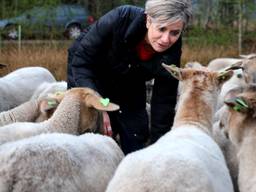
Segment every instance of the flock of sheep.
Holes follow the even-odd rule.
[[[58,82],[47,69],[40,67],[25,67],[12,72],[0,79],[0,192],[46,192],[50,191],[83,192],[225,192],[256,192],[256,150],[254,146],[256,142],[256,90],[256,54],[251,54],[240,58],[221,58],[213,60],[205,67],[198,63],[189,63],[183,68],[162,64],[172,76],[180,81],[175,119],[171,130],[163,136],[154,144],[125,156],[116,142],[111,138],[103,135],[102,111],[113,111],[118,110],[119,106],[111,102],[106,105],[101,102],[103,98],[94,91],[88,88],[75,88],[68,90],[66,82]]]

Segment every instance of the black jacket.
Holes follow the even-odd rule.
[[[110,98],[112,102],[119,104],[121,108],[130,110],[138,108],[145,107],[146,94],[145,87],[145,81],[155,78],[151,103],[152,129],[162,129],[169,130],[172,122],[176,100],[177,87],[178,83],[161,65],[161,63],[180,65],[181,49],[181,38],[170,48],[166,51],[162,53],[157,53],[153,58],[148,61],[140,61],[135,50],[136,45],[143,40],[147,31],[146,24],[146,16],[143,9],[138,7],[125,5],[118,7],[109,12],[92,25],[74,44],[69,50],[69,54],[73,56],[69,58],[68,73],[68,82],[70,87],[76,86],[92,88],[96,90],[102,95]]]

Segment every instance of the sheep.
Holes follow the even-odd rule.
[[[50,94],[58,92],[63,92],[67,90],[67,82],[63,81],[58,81],[56,82],[45,82],[40,85],[35,91],[31,97],[32,101],[34,99],[40,98],[38,99],[43,98],[44,98],[48,96],[48,94]]]
[[[55,94],[53,94],[45,98],[33,100],[30,100],[10,110],[6,111],[0,113],[0,127],[6,125],[17,122],[41,122],[49,118],[52,114],[60,102],[63,98],[63,96],[60,97],[59,92]]]
[[[45,68],[41,67],[25,67],[16,70],[0,78],[0,112],[8,110],[13,108],[29,100],[35,90],[41,83],[46,82],[54,82],[56,81],[52,74]]]
[[[256,140],[255,126],[256,122],[255,113],[256,105],[255,107],[256,99],[256,84],[250,84],[250,85],[231,91],[226,95],[225,99],[225,103],[228,107],[227,116],[224,126],[226,132],[227,131],[230,141],[233,143],[237,150],[238,166],[238,183],[240,192],[256,192],[256,185],[255,181],[256,177],[256,173],[255,169],[256,165],[256,154],[255,150]]]
[[[172,129],[151,146],[127,155],[119,165],[114,175],[107,188],[106,192],[146,192],[150,191],[159,192],[168,192],[172,191],[179,192],[196,192],[200,191],[209,192],[232,192],[233,188],[231,179],[222,153],[219,147],[210,135],[214,110],[214,106],[216,102],[219,89],[222,83],[232,76],[232,70],[221,74],[215,72],[211,72],[204,68],[196,69],[187,68],[181,69],[171,66],[164,65],[167,69],[174,77],[183,82],[180,98]]]
[[[232,180],[233,181],[234,191],[237,192],[239,191],[238,186],[238,166],[237,151],[234,145],[230,140],[224,130],[225,125],[227,120],[227,113],[228,115],[227,106],[223,105],[215,114],[214,121],[215,122],[213,128],[213,137],[220,147],[223,153],[226,160],[227,165],[229,169]],[[241,85],[241,83],[236,83],[238,84],[232,84],[235,86],[229,86],[231,87],[227,90],[225,91],[228,93],[222,94],[221,100],[223,104],[224,104],[225,96],[234,92],[241,91],[242,87],[246,86],[249,84],[245,83]],[[224,85],[228,84],[228,82],[227,81]]]
[[[119,147],[112,138],[102,135],[89,133],[78,136],[60,133],[53,133],[51,134],[44,134],[14,142],[6,143],[0,147],[0,192],[6,192],[10,191],[17,192],[39,192],[59,191],[74,192],[101,192],[105,191],[107,184],[112,177],[117,166],[123,157],[124,155]]]
[[[227,115],[223,114],[222,119],[214,123],[213,128],[213,137],[221,149],[226,161],[227,166],[229,170],[235,192],[239,192],[238,185],[238,181],[237,183],[238,177],[238,168],[237,151],[235,147],[228,138],[227,135],[224,130],[223,125],[223,119],[225,122],[226,118],[226,116]],[[226,113],[226,108],[221,110]],[[223,108],[227,106],[225,106],[221,107]]]
[[[65,93],[64,97],[53,114],[51,118],[43,122],[38,123],[28,122],[18,122],[3,126],[0,129],[0,144],[20,139],[37,135],[42,133],[51,132],[57,132],[73,134],[81,134],[85,132],[99,132],[103,133],[102,120],[102,111],[111,111],[118,110],[119,106],[112,103],[108,103],[105,107],[101,102],[102,99],[96,92],[89,88],[74,88],[69,90]]]

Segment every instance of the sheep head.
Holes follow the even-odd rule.
[[[237,144],[241,142],[243,138],[244,135],[250,135],[251,133],[256,131],[255,129],[256,117],[256,85],[250,85],[246,87],[240,87],[229,91],[225,97],[224,103],[228,106],[228,119],[224,122],[226,122],[225,129],[227,129],[229,136],[234,143]]]
[[[119,109],[119,106],[113,103],[108,100],[103,98],[95,91],[89,88],[72,88],[74,89],[69,90],[78,95],[81,104],[80,105],[80,128],[79,132],[80,134],[86,132],[101,132],[103,128],[103,122],[102,111],[115,111]]]

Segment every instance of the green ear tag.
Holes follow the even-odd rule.
[[[106,99],[102,98],[101,97],[100,102],[104,107],[108,106],[110,102],[109,98],[104,98]]]
[[[51,107],[56,105],[58,103],[54,100],[48,100],[48,106],[52,106]]]
[[[242,99],[239,98],[235,99],[235,101],[236,104],[233,108],[234,110],[239,112],[243,109],[244,111],[247,107],[248,109],[248,106]]]
[[[233,108],[234,110],[240,112],[241,110],[241,106],[239,105],[235,105]]]
[[[236,98],[236,102],[240,105],[246,108],[248,108],[248,106],[243,100],[238,98],[237,100]]]

